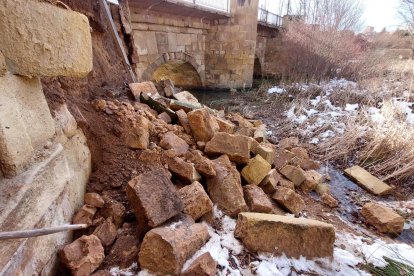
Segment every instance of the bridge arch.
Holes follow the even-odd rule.
[[[159,80],[157,75],[161,72],[159,70],[170,71],[170,74],[174,74],[173,70],[174,71],[179,71],[183,70],[182,74],[186,73],[193,76],[195,78],[199,78],[195,82],[188,86],[194,86],[193,88],[198,86],[205,87],[205,71],[203,66],[197,62],[195,58],[188,54],[183,52],[171,52],[169,53],[165,53],[161,55],[155,60],[149,64],[142,74],[142,80],[146,81],[153,80]],[[187,85],[183,85],[176,81],[177,86],[181,86],[185,87]],[[174,75],[168,75],[168,73],[166,79],[169,76],[173,78]],[[194,84],[198,82],[197,85]]]

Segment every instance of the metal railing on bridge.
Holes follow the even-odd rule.
[[[258,12],[258,21],[270,25],[277,27],[281,27],[283,23],[283,17],[282,17],[267,10],[263,8],[259,7]]]
[[[223,12],[230,13],[230,0],[181,0],[185,2],[190,2],[197,6],[204,7],[212,9]]]

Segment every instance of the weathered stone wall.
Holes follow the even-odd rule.
[[[91,158],[84,134],[77,126],[76,122],[64,104],[55,110],[52,117],[41,86],[40,77],[49,76],[63,76],[76,77],[85,76],[92,69],[91,35],[87,18],[81,14],[38,1],[16,0],[0,1],[0,81],[0,232],[55,226],[70,223],[74,211],[82,204],[85,187],[91,168]],[[56,252],[60,245],[71,239],[70,233],[62,233],[54,235],[36,238],[0,241],[0,275],[51,275],[54,267]]]
[[[131,17],[134,41],[138,56],[138,62],[136,65],[136,72],[139,80],[151,80],[158,67],[171,61],[178,61],[184,63],[189,63],[199,75],[203,86],[205,79],[205,45],[207,30],[210,24],[205,22],[200,18],[184,17],[171,14],[163,14],[131,9]]]
[[[258,25],[257,44],[256,51],[256,55],[259,59],[261,63],[262,71],[262,76],[274,77],[278,77],[283,76],[286,72],[286,68],[288,61],[288,54],[287,56],[285,45],[283,44],[282,35],[278,29]]]
[[[219,20],[214,23],[209,30],[206,42],[206,86],[221,88],[246,88],[251,87],[253,79],[253,70],[257,31],[257,20],[258,0],[231,0],[231,18],[228,20]]]

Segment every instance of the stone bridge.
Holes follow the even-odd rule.
[[[174,80],[177,86],[188,88],[205,88],[216,89],[239,88],[248,88],[252,86],[253,76],[272,75],[278,72],[278,61],[281,57],[281,40],[279,34],[282,23],[282,18],[259,7],[259,0],[130,0],[129,5],[133,42],[136,54],[135,69],[139,80],[157,80],[169,78]]]

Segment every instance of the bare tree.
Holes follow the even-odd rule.
[[[360,0],[299,0],[296,10],[297,14],[303,15],[308,24],[318,25],[323,30],[329,31],[348,30],[357,30],[361,28],[362,18],[364,12],[364,8]]]
[[[414,33],[414,0],[400,0],[399,2],[399,6],[398,13],[403,22],[406,26],[409,32],[412,34]]]

